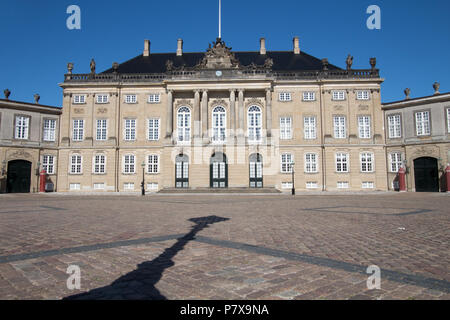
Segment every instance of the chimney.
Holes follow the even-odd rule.
[[[178,56],[182,56],[183,52],[183,41],[182,39],[178,39],[177,44],[177,50],[176,55]]]
[[[143,55],[144,57],[148,57],[150,53],[150,40],[144,40],[144,48]]]
[[[260,54],[262,55],[266,55],[266,49],[265,42],[266,44],[265,38],[260,38]]]
[[[293,41],[294,45],[294,54],[300,54],[299,38],[300,37],[294,37]]]

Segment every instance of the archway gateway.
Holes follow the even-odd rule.
[[[29,193],[31,184],[31,166],[32,166],[31,162],[24,160],[13,160],[8,162],[7,175],[7,193]]]
[[[210,188],[228,188],[228,168],[227,159],[226,155],[220,152],[218,152],[213,154],[210,161]]]
[[[436,158],[428,157],[422,157],[414,160],[414,168],[415,188],[416,192],[439,192],[439,182],[438,167],[438,163]]]

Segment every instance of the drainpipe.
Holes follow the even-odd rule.
[[[322,84],[319,84],[320,107],[320,113],[321,117],[320,122],[321,148],[322,172],[322,191],[326,191],[326,167],[325,154],[324,137],[323,126],[324,118],[323,101]]]

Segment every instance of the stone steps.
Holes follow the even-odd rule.
[[[177,188],[166,188],[159,191],[158,193],[166,194],[169,193],[244,193],[249,194],[256,193],[279,194],[282,192],[274,188],[197,188],[193,189],[189,188],[185,189]]]

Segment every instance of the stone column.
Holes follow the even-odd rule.
[[[208,136],[208,90],[203,90],[202,96],[201,107],[202,110],[201,114],[202,127],[203,135],[206,139]]]
[[[172,137],[173,129],[173,91],[171,90],[167,90],[167,113],[166,132],[166,138],[170,138]]]
[[[230,127],[232,134],[232,136],[235,136],[236,123],[235,110],[235,102],[236,98],[235,89],[230,89]]]
[[[272,121],[272,94],[271,89],[267,89],[266,92],[266,127],[267,137],[271,137]]]
[[[238,104],[239,116],[238,114],[239,120],[238,119],[239,124],[239,128],[238,128],[242,135],[244,131],[244,90],[242,89],[240,89],[238,95],[238,100],[239,98]]]
[[[200,101],[200,94],[199,90],[194,90],[194,128],[195,132],[194,133],[194,137],[200,137],[202,128],[201,127],[201,120]]]

